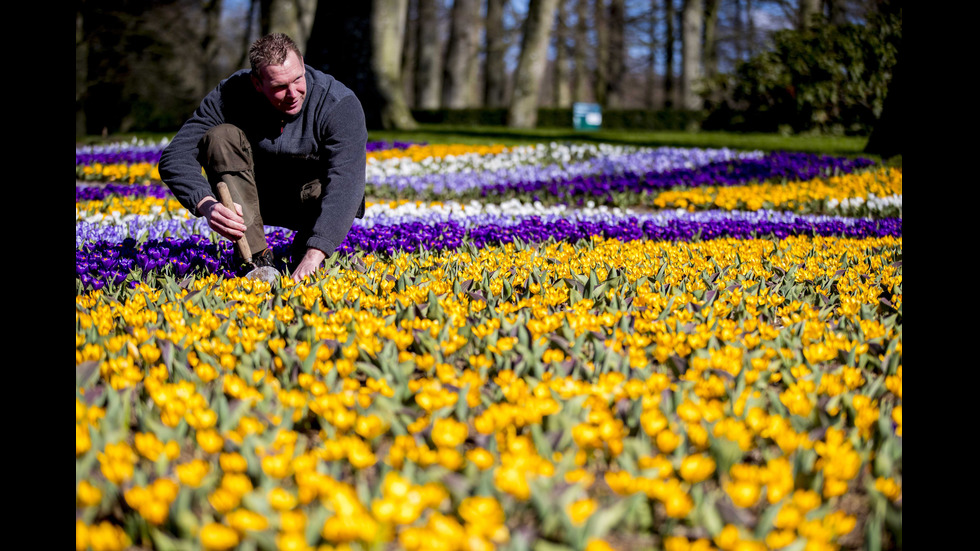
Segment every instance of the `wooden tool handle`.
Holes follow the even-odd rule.
[[[219,181],[216,186],[219,198],[222,204],[234,212],[236,211],[231,195],[226,183],[222,181]],[[246,239],[243,237],[238,239],[235,243],[236,248],[239,253],[246,262],[251,262],[251,251]]]

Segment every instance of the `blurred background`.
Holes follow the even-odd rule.
[[[371,129],[413,129],[417,124],[502,125],[515,128],[571,127],[574,103],[598,104],[604,128],[666,129],[864,135],[894,122],[901,103],[898,92],[902,18],[901,0],[137,0],[77,0],[76,5],[76,137],[141,131],[172,132],[189,116],[205,94],[233,71],[247,66],[247,48],[253,40],[269,32],[286,32],[298,42],[308,64],[330,73],[355,90],[363,103]]]

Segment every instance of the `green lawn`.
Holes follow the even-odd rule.
[[[735,149],[771,151],[784,150],[848,156],[864,156],[863,151],[868,137],[858,136],[792,135],[722,132],[697,132],[642,130],[614,130],[580,131],[564,128],[543,128],[523,130],[499,126],[456,126],[423,124],[415,131],[369,131],[369,140],[408,141],[442,144],[458,143],[467,144],[497,144],[514,145],[540,143],[544,141],[608,143],[641,146],[667,146],[712,148],[727,147]],[[174,134],[143,134],[109,135],[108,141],[128,141],[134,138],[156,141]],[[93,136],[76,140],[76,144],[92,144],[107,141],[101,137]],[[901,157],[887,163],[901,165]],[[875,156],[866,155],[878,161]]]
[[[545,128],[521,130],[504,127],[472,126],[421,125],[417,131],[370,131],[370,140],[383,140],[423,141],[430,143],[501,143],[511,145],[552,141],[579,141],[612,143],[642,146],[725,147],[739,149],[773,151],[777,150],[800,151],[841,155],[859,155],[867,144],[867,137],[839,136],[787,136],[776,134],[749,134],[726,132],[707,132],[615,130],[579,131],[563,128]]]

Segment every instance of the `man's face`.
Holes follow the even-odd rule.
[[[305,69],[302,58],[298,57],[294,52],[290,52],[282,64],[266,66],[260,69],[258,78],[253,75],[252,81],[258,91],[264,95],[277,110],[288,115],[295,115],[301,110],[306,92]]]

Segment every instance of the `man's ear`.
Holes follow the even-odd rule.
[[[261,82],[257,76],[256,77],[255,71],[250,71],[250,79],[254,87],[257,92],[261,92]]]

